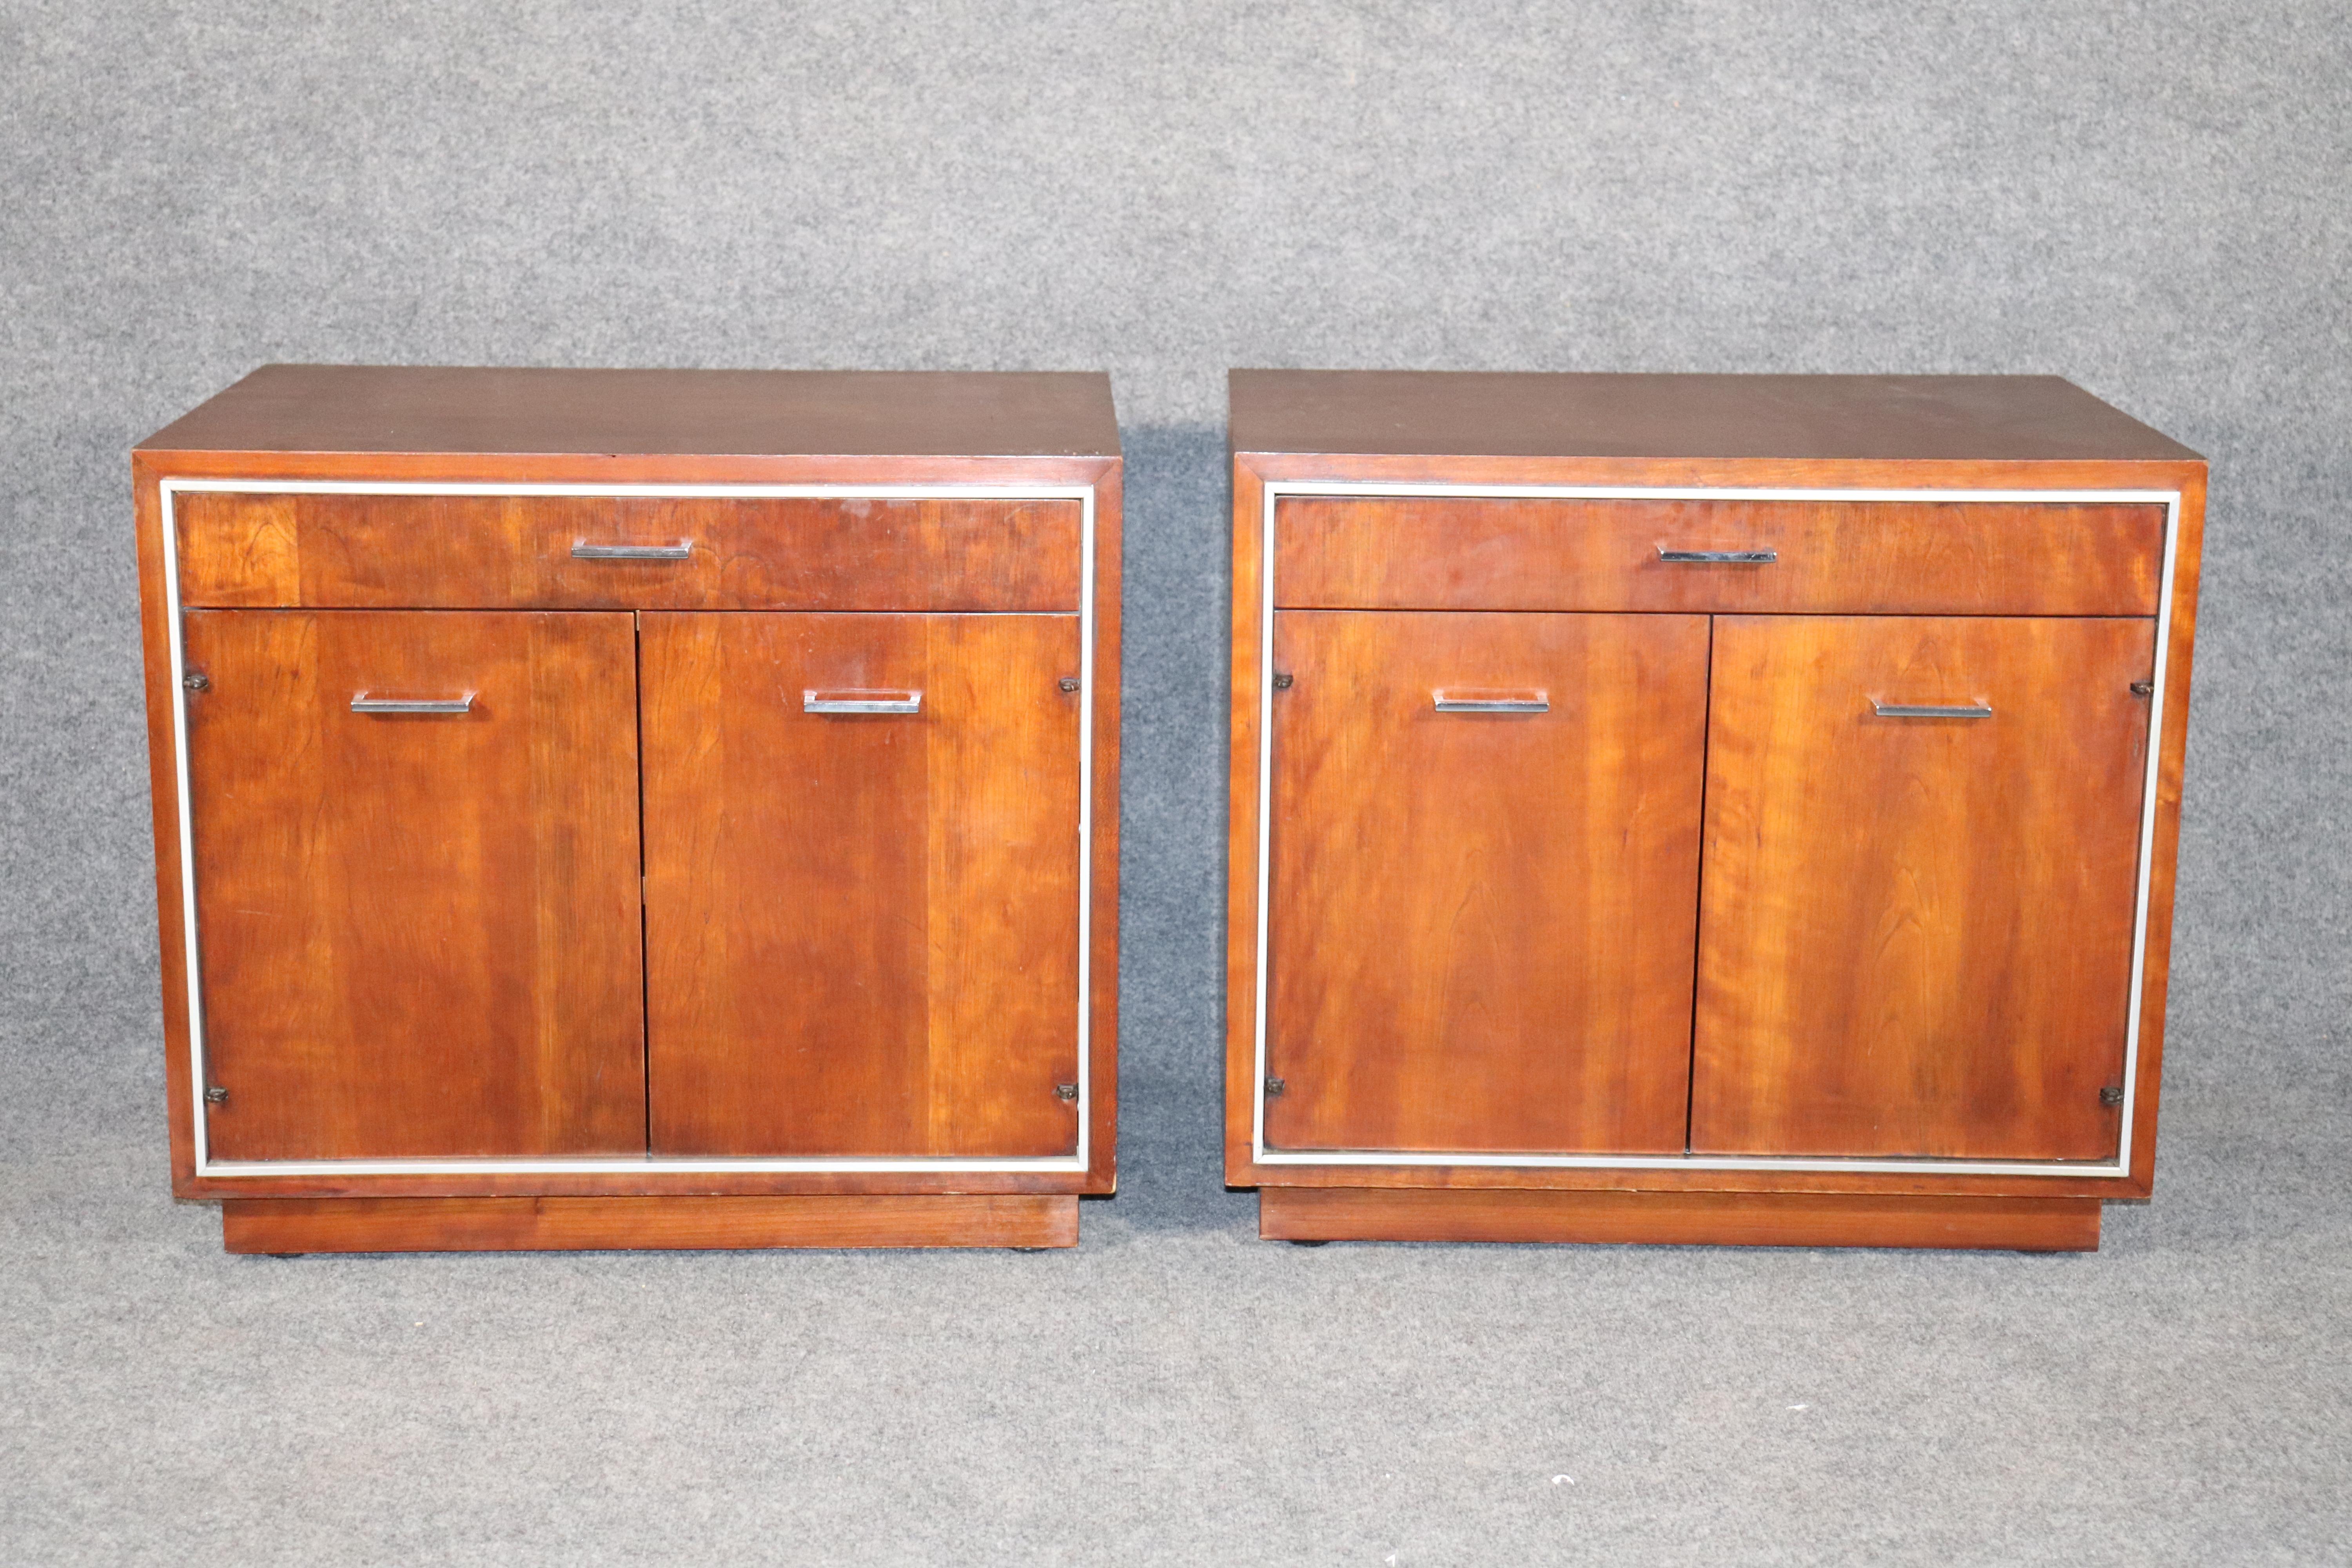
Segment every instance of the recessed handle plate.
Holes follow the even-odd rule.
[[[423,700],[377,698],[362,692],[354,696],[350,704],[352,712],[365,714],[462,714],[469,711],[475,694],[470,692],[459,698]]]
[[[1777,551],[1769,549],[1716,551],[1670,549],[1661,546],[1657,552],[1662,562],[1672,563],[1753,564],[1771,563],[1777,561]]]
[[[1916,705],[1883,703],[1874,700],[1872,704],[1875,716],[1886,718],[1953,719],[1981,719],[1994,716],[1990,706],[1978,704],[1961,705]]]
[[[1542,690],[1522,691],[1485,691],[1441,689],[1433,692],[1433,708],[1440,712],[1488,713],[1541,713],[1549,710],[1548,692]]]
[[[920,712],[922,691],[873,691],[807,689],[803,693],[803,712],[814,714],[913,714]]]
[[[596,543],[582,541],[574,543],[570,552],[574,559],[614,561],[683,561],[690,558],[693,547],[690,541],[667,544],[635,544]]]

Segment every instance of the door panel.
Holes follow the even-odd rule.
[[[628,615],[255,611],[193,612],[184,616],[186,665],[209,683],[186,702],[207,1075],[227,1098],[205,1112],[213,1156],[226,1160],[642,1153],[645,1144],[634,650]],[[359,695],[383,700],[472,698],[464,713],[354,713]]]
[[[1266,1139],[1276,1148],[1423,1151],[1679,1152],[1685,1145],[1708,632],[1705,616],[1450,613],[1280,612],[1275,625],[1275,669],[1293,681],[1274,694],[1267,1073],[1284,1087],[1265,1099]],[[1457,703],[1546,701],[1544,711],[1439,710],[1438,693]]]
[[[643,623],[652,1146],[660,1154],[1045,1156],[1076,1150],[1078,1108],[1056,1092],[1077,1079],[1079,696],[1058,684],[1079,672],[1079,626],[1074,616],[850,616],[648,613]],[[920,693],[916,712],[814,712],[808,703],[905,702]]]
[[[2120,1115],[2099,1093],[2121,1082],[2150,705],[2128,687],[2151,674],[2153,624],[2146,619],[1721,617],[1716,622],[1692,1128],[1695,1152],[2095,1159],[2115,1154]],[[1880,717],[1873,704],[1990,707],[1990,718]]]

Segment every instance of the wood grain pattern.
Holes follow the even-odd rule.
[[[786,1196],[357,1198],[230,1201],[223,1205],[225,1245],[231,1253],[391,1252],[467,1250],[768,1248],[772,1247],[1068,1247],[1078,1240],[1078,1201],[1075,1196],[866,1194],[840,1196]]]
[[[634,651],[626,616],[199,611],[185,616],[186,665],[211,683],[189,701],[189,740],[208,1071],[228,1098],[207,1114],[213,1153],[226,1160],[642,1152],[644,1146]],[[349,710],[358,692],[394,697],[476,696],[462,716],[373,716]]]
[[[1078,626],[1072,617],[647,615],[642,619],[653,1148],[661,1154],[1047,1155],[1076,1148],[1076,1108],[1056,1093],[1076,1076],[1078,697],[1059,688],[1079,667]],[[919,714],[833,716],[802,710],[807,690],[921,692]]]
[[[1489,457],[1602,460],[1705,459],[1755,469],[1761,463],[1921,463],[2195,462],[2198,455],[2059,377],[1583,374],[1384,371],[1234,370],[1229,377],[1231,447],[1236,454],[1409,456],[1433,479],[1464,477],[1458,458]]]
[[[184,603],[191,605],[354,607],[524,607],[1073,612],[1078,609],[1081,510],[1076,500],[667,498],[190,492],[176,500]],[[577,544],[690,544],[692,556],[681,561],[580,560],[571,554]]]
[[[1267,1142],[1281,1148],[1676,1152],[1684,1147],[1708,633],[1704,617],[1282,612],[1275,627],[1276,669],[1295,682],[1275,695],[1268,1075],[1286,1085],[1266,1102]],[[1544,713],[1438,712],[1435,690],[1547,696]]]
[[[1260,1235],[1268,1239],[1979,1248],[2049,1251],[2096,1250],[2102,1206],[2095,1199],[1627,1192],[1267,1187],[1260,1195]]]
[[[2165,509],[2156,505],[1868,501],[1570,500],[1512,498],[1343,498],[1299,496],[1279,500],[1276,528],[1277,603],[1285,606],[1518,610],[2153,616],[2159,595]],[[1773,550],[1778,560],[1754,564],[1669,563],[1660,550]]]
[[[2116,1153],[2120,1115],[2099,1094],[2121,1084],[2148,708],[2128,687],[2152,670],[2152,624],[2140,620],[1723,617],[1716,625],[1691,1134],[1694,1152],[2092,1160]],[[1872,702],[1990,705],[1985,720],[1880,718]]]
[[[870,458],[866,471],[924,456],[1018,458],[1034,472],[1041,457],[1115,458],[1120,450],[1108,376],[1100,373],[908,372],[604,369],[275,364],[262,367],[141,444],[142,452],[322,455],[362,475],[379,454],[484,455],[510,479],[535,455],[579,461],[606,456],[660,456],[670,473],[692,468],[715,478],[715,465],[676,461],[739,456]]]
[[[2180,447],[2172,458],[2134,456],[2123,447],[2077,446],[2074,455],[2019,458],[1623,455],[1587,458],[1511,455],[1424,456],[1372,442],[1361,452],[1237,451],[1234,463],[1233,738],[1228,947],[1225,1175],[1229,1184],[1501,1189],[1878,1193],[2144,1199],[2153,1191],[2166,987],[2206,480],[2205,465]],[[2157,805],[2130,1173],[2127,1177],[1831,1172],[1496,1168],[1477,1166],[1258,1164],[1249,1137],[1255,1089],[1256,686],[1264,485],[1273,480],[1655,487],[2174,490],[2180,494]]]

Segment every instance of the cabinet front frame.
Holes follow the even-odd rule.
[[[1275,477],[1236,458],[1236,521],[1255,522],[1255,570],[1258,593],[1236,613],[1255,612],[1255,647],[1236,648],[1236,665],[1248,658],[1255,675],[1252,969],[1247,977],[1252,1071],[1244,1088],[1249,1097],[1247,1164],[1232,1162],[1227,1177],[1236,1184],[1380,1181],[1383,1184],[1486,1184],[1511,1180],[1511,1173],[1628,1173],[1724,1179],[1736,1185],[1759,1180],[1863,1179],[1868,1182],[2052,1178],[2103,1184],[2133,1182],[2141,1084],[2141,1040],[2162,776],[2168,755],[2166,714],[2184,494],[2183,489],[1810,486],[1538,484]],[[2140,827],[2118,1145],[2114,1158],[2096,1162],[1866,1157],[1279,1150],[1266,1144],[1264,1087],[1266,1081],[1274,711],[1273,634],[1278,602],[1275,568],[1278,503],[1294,496],[1370,498],[1426,497],[1600,500],[1784,500],[1826,502],[2124,503],[2164,506],[2165,517]],[[1250,489],[1259,492],[1252,518]]]
[[[192,1160],[185,1177],[205,1186],[190,1195],[236,1195],[244,1184],[271,1184],[270,1190],[336,1191],[348,1179],[353,1192],[608,1192],[614,1178],[661,1178],[661,1190],[749,1192],[762,1190],[866,1190],[869,1178],[887,1178],[896,1191],[1091,1190],[1095,1159],[1095,837],[1097,574],[1097,490],[1108,482],[1117,506],[1115,458],[1093,483],[679,483],[204,477],[165,472],[140,489],[154,497],[174,796],[179,934],[186,1012],[185,1068],[173,1099]],[[425,496],[580,496],[636,498],[1076,500],[1081,506],[1079,728],[1077,964],[1077,1140],[1072,1154],[1043,1157],[666,1157],[437,1158],[230,1162],[212,1158],[205,1119],[206,1064],[187,735],[185,670],[174,496],[189,491]],[[952,612],[962,614],[1045,614],[1049,612]]]

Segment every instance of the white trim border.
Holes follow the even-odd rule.
[[[189,1063],[194,1174],[198,1179],[390,1176],[590,1175],[709,1175],[780,1173],[1081,1174],[1090,1169],[1094,730],[1096,625],[1096,487],[952,484],[641,484],[327,480],[166,478],[160,480],[160,515],[170,668],[189,1034]],[[205,1056],[186,721],[183,621],[177,557],[174,495],[196,491],[237,493],[738,499],[877,499],[1076,500],[1081,503],[1081,643],[1077,1016],[1078,1134],[1075,1155],[1035,1158],[697,1158],[633,1157],[484,1159],[461,1158],[236,1162],[211,1159],[205,1120]]]
[[[1319,481],[1263,480],[1255,992],[1252,1157],[1257,1165],[1406,1168],[1460,1167],[1827,1173],[2128,1179],[2131,1163],[2148,914],[2181,492],[2177,490],[1887,489],[1468,485],[1374,481]],[[1585,500],[1870,501],[1953,503],[2163,504],[2166,516],[2139,852],[2118,1149],[2112,1161],[2079,1162],[1732,1156],[1269,1150],[1265,1142],[1264,1083],[1267,1075],[1267,985],[1273,721],[1273,636],[1276,613],[1275,537],[1277,499],[1301,495]]]

